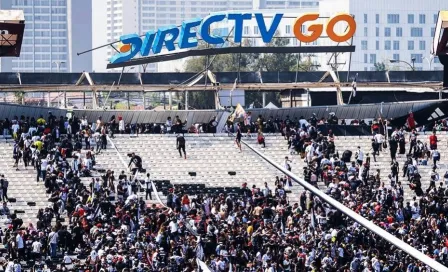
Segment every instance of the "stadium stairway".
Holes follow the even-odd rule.
[[[335,138],[335,146],[340,155],[346,150],[353,151],[352,160],[355,160],[355,154],[359,145],[365,154],[369,153],[371,158],[371,168],[370,172],[373,176],[379,168],[381,180],[388,185],[389,181],[388,176],[391,172],[390,167],[390,154],[389,149],[383,150],[377,158],[377,162],[373,161],[371,146],[371,136],[340,136]],[[271,158],[282,166],[286,155],[291,161],[292,172],[303,178],[303,169],[307,164],[297,155],[291,155],[288,149],[287,142],[282,135],[265,135],[266,143],[266,148],[261,148],[258,144],[255,138],[244,138],[242,139],[258,150],[260,150],[267,156]],[[441,160],[438,164],[437,172],[440,176],[439,182],[443,182],[443,176],[448,169],[448,134],[445,132],[438,132],[437,136],[439,141],[438,148],[441,154]],[[407,178],[402,178],[402,167],[406,159],[406,155],[401,155],[397,154],[397,159],[400,169],[400,180],[404,188],[405,201],[410,201],[416,194],[409,188]],[[432,161],[428,161],[427,167],[422,165],[418,166],[419,171],[422,177],[422,189],[425,190],[429,187],[430,174],[432,171]],[[429,144],[429,136],[431,132],[420,133],[418,139]],[[325,189],[325,185],[319,181],[319,189]],[[406,145],[406,152],[409,152],[409,142]]]
[[[275,190],[274,183],[276,176],[282,176],[280,172],[248,149],[243,146],[243,152],[239,152],[232,138],[224,134],[185,134],[187,159],[180,158],[176,145],[176,135],[163,135],[143,134],[133,138],[128,135],[117,135],[112,141],[126,162],[130,161],[126,154],[134,152],[143,158],[143,167],[149,171],[152,180],[168,180],[175,186],[185,184],[205,185],[206,188],[239,188],[246,181],[250,189],[254,184],[259,188],[264,186],[264,182],[268,182],[271,190]],[[97,162],[102,168],[107,169],[127,170],[117,156],[111,154],[115,150],[109,149],[101,156],[97,156]],[[293,185],[289,200],[294,203],[298,201],[299,192],[304,188]],[[141,174],[140,179],[145,179]]]
[[[32,166],[25,169],[23,163],[19,163],[19,170],[18,172],[14,166],[13,151],[13,142],[10,140],[6,141],[2,136],[0,139],[0,174],[3,174],[9,182],[8,195],[10,201],[8,205],[11,213],[17,213],[18,217],[22,218],[25,227],[31,221],[34,225],[37,221],[37,213],[40,208],[45,208],[50,205],[43,182],[36,183],[36,172]],[[2,216],[0,219],[0,226],[7,222],[6,216]]]

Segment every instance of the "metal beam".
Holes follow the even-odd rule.
[[[110,85],[100,85],[88,86],[84,85],[80,86],[72,85],[55,85],[57,84],[41,85],[38,84],[34,85],[0,85],[0,92],[15,92],[19,91],[26,92],[43,92],[41,91],[57,92],[68,91],[66,92],[101,91],[114,91],[131,92],[142,91],[142,89],[146,92],[155,92],[170,91],[174,92],[193,91],[216,90],[216,86],[183,86],[161,85],[150,84],[146,85],[123,85],[111,87]],[[258,83],[246,83],[238,84],[238,88],[250,91],[250,90],[257,91],[261,90],[268,91],[274,91],[305,88],[323,88],[336,87],[337,84],[333,82],[306,82],[302,83],[266,83],[262,84]],[[394,82],[390,83],[384,82],[358,82],[357,84],[358,88],[366,87],[377,88],[390,88],[394,87],[407,88],[429,88],[438,89],[443,87],[443,82],[419,83]],[[234,84],[231,83],[220,84],[220,89],[232,89]],[[351,87],[351,83],[345,82],[347,83],[340,83],[340,87]]]
[[[107,69],[117,68],[147,64],[148,63],[156,63],[196,56],[200,56],[242,53],[255,53],[259,54],[264,53],[335,53],[337,52],[342,53],[355,52],[355,46],[308,46],[292,47],[288,46],[280,47],[254,47],[250,46],[246,47],[231,47],[217,48],[197,49],[193,49],[186,51],[179,52],[139,58],[133,59],[129,61],[118,63],[110,63],[107,65]]]
[[[312,193],[331,205],[332,206],[343,213],[351,219],[355,221],[385,240],[407,253],[414,258],[424,263],[436,271],[443,272],[448,272],[448,268],[396,237],[367,219],[358,214],[338,201],[334,199],[317,188],[306,182],[295,174],[287,170],[248,144],[244,141],[241,141],[243,144],[267,162],[286,175],[290,177],[307,190],[311,191]]]

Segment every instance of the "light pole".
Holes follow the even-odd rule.
[[[67,62],[63,61],[54,61],[51,63],[56,64],[57,68],[57,71],[59,74],[60,70],[61,64],[65,64]]]
[[[417,59],[413,58],[411,60],[413,64],[412,65],[408,62],[401,60],[391,59],[389,60],[391,64],[392,63],[401,63],[399,62],[407,64],[411,69],[413,71],[415,71],[415,60]]]
[[[60,66],[63,64],[65,64],[65,61],[53,61],[52,64],[56,64],[57,68],[57,72],[60,73]],[[58,92],[58,98],[59,98],[58,102],[58,106],[62,105],[61,104],[60,92]],[[66,95],[65,95],[66,93],[64,92],[64,104],[66,104]],[[63,106],[66,107],[66,105]]]
[[[434,59],[434,56],[432,55],[431,54],[429,58],[427,57],[423,57],[423,59],[427,60],[429,67],[430,72],[432,69],[432,63]]]

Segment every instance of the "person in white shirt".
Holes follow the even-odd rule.
[[[42,245],[38,239],[36,239],[32,244],[32,251],[33,259],[38,259],[40,258]]]
[[[119,130],[120,134],[123,134],[125,130],[125,124],[123,119],[120,119],[119,122]]]
[[[23,236],[22,238],[21,233],[17,233],[16,237],[16,241],[18,253],[18,257],[22,259],[26,258],[25,257],[25,250]]]
[[[54,228],[50,234],[49,233],[48,239],[50,246],[50,254],[52,258],[56,257],[57,246],[59,237],[58,238],[58,234]]]
[[[12,128],[13,134],[14,139],[17,139],[18,136],[17,133],[20,128],[20,127],[17,121],[16,121],[14,122],[13,123],[13,124],[11,128]]]
[[[165,124],[166,128],[166,132],[169,133],[171,133],[172,127],[172,122],[171,117],[168,117]]]
[[[363,159],[364,155],[363,151],[362,151],[360,146],[358,146],[358,149],[356,154],[357,160],[358,165],[362,165],[363,163]]]

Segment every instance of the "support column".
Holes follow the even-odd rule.
[[[188,110],[188,96],[189,92],[187,91],[185,91],[185,110]]]
[[[142,96],[143,108],[145,111],[146,107],[146,98],[145,93],[146,92],[142,91]]]
[[[216,109],[218,110],[220,108],[219,97],[219,90],[215,90],[214,92],[215,108]]]
[[[64,108],[67,108],[67,94],[65,90],[64,93]]]
[[[83,94],[83,106],[85,110],[86,107],[86,91],[84,91]]]
[[[266,105],[266,92],[263,92],[262,95],[262,101],[263,109]]]
[[[47,107],[50,107],[51,105],[50,95],[50,91],[48,91],[47,96]]]
[[[129,111],[130,109],[130,94],[131,93],[127,92],[127,107]]]
[[[294,107],[293,106],[292,97],[292,90],[291,88],[289,92],[289,96],[290,108]]]
[[[25,92],[22,92],[21,99],[21,104],[24,105],[25,105],[25,101],[24,100],[25,96]]]
[[[169,106],[169,110],[172,110],[172,92],[170,92],[172,91],[168,92]]]
[[[443,84],[444,89],[445,88],[448,87],[448,55],[440,55],[438,56],[440,61],[444,66]]]
[[[96,90],[92,90],[92,109],[96,109],[97,107],[97,101]]]

